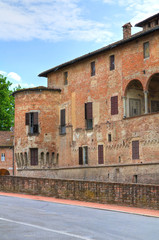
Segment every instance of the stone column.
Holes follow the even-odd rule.
[[[144,95],[145,103],[145,114],[148,114],[148,91],[144,91]]]
[[[127,97],[123,96],[123,107],[124,111],[123,114],[123,118],[126,118],[126,98]]]

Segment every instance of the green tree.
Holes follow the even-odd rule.
[[[14,101],[14,97],[11,95],[13,91],[9,89],[12,84],[12,83],[7,80],[7,78],[2,75],[0,75],[0,131],[5,131],[10,130],[11,127],[14,126],[14,105],[15,107]],[[21,88],[19,85],[18,87],[13,90],[15,91],[21,89]]]

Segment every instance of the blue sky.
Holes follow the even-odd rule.
[[[41,72],[72,59],[107,45],[116,41],[122,39],[122,25],[128,22],[134,24],[150,16],[159,12],[159,7],[158,0],[72,0],[0,0],[0,50],[1,56],[0,73],[6,76],[13,83],[12,88],[19,84],[25,88],[37,86],[46,86],[46,78],[39,78],[37,75]],[[134,28],[133,33],[140,30],[140,28]]]

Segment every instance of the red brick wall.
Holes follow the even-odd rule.
[[[13,192],[20,193],[31,194],[61,198],[95,202],[104,203],[116,204],[130,206],[145,208],[159,209],[158,201],[159,191],[159,185],[149,185],[129,184],[113,183],[97,182],[85,181],[69,180],[49,179],[35,178],[13,177],[8,177],[0,177],[0,191]]]

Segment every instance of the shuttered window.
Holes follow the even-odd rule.
[[[68,83],[68,72],[64,72],[64,85],[67,85]]]
[[[119,114],[118,113],[118,96],[115,96],[111,97],[111,115]]]
[[[79,147],[79,165],[83,165],[83,152],[82,147]]]
[[[25,125],[28,125],[29,127],[29,134],[32,134],[39,133],[38,117],[38,112],[28,112],[30,113],[26,113],[25,116]]]
[[[61,124],[60,129],[60,134],[65,134],[66,132],[66,127],[65,114],[65,109],[62,109],[60,112],[60,126]]]
[[[110,70],[114,70],[115,68],[115,57],[116,56],[112,55],[110,57]]]
[[[132,159],[139,159],[139,141],[132,141]]]
[[[89,103],[85,103],[85,112],[86,126],[87,129],[92,129],[93,127],[93,115],[92,106],[92,102],[87,102]]]
[[[98,145],[98,164],[103,164],[104,163],[103,152],[103,145]]]
[[[91,76],[94,76],[95,74],[95,61],[91,62]]]
[[[79,147],[79,165],[88,164],[88,147],[86,146],[82,147]]]
[[[39,165],[38,164],[38,148],[31,148],[30,151],[30,157],[31,161],[30,162],[31,166]]]
[[[143,45],[144,57],[144,58],[148,58],[149,56],[149,42],[145,42]]]

